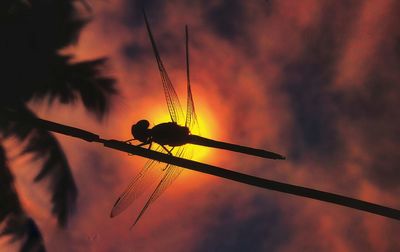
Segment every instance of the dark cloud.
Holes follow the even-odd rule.
[[[350,90],[342,91],[341,96],[340,111],[348,126],[357,130],[353,136],[355,141],[359,141],[368,162],[364,164],[364,168],[369,179],[385,189],[395,188],[399,188],[398,182],[400,179],[400,158],[398,154],[400,147],[400,100],[397,99],[400,97],[400,88],[397,82],[393,82],[377,73],[376,77],[370,76],[366,85]]]
[[[166,19],[165,6],[167,3],[166,1],[158,0],[149,0],[151,1],[143,0],[139,0],[135,1],[124,1],[125,8],[124,9],[125,12],[123,16],[125,17],[124,22],[127,26],[134,27],[143,27],[144,22],[143,19],[143,10],[145,10],[149,18],[150,21],[156,25]]]
[[[154,36],[161,56],[165,66],[169,70],[169,65],[173,63],[166,60],[166,55],[179,55],[182,63],[184,60],[183,53],[185,49],[184,40],[184,26],[182,26],[182,44],[176,44],[177,38],[172,35],[169,31],[161,31],[158,29],[152,29],[153,35]],[[131,60],[137,61],[141,61],[146,60],[150,58],[155,58],[150,44],[146,45],[143,45],[138,42],[132,42],[122,47],[121,52],[124,56]],[[155,61],[153,65],[156,65]]]
[[[145,31],[144,18],[142,10],[144,9],[148,18],[150,26],[162,59],[168,70],[168,64],[165,59],[165,55],[182,55],[184,51],[184,23],[179,27],[164,29],[159,29],[166,26],[168,18],[165,10],[167,2],[163,1],[154,0],[156,1],[129,1],[125,3],[126,7],[125,24],[129,27],[143,29],[146,33],[147,38],[147,31]],[[152,58],[154,58],[150,42],[146,40],[147,43],[144,45],[139,43],[139,41],[134,41],[122,47],[122,54],[129,59],[137,61]],[[176,31],[177,28],[181,31],[179,39],[173,35]],[[180,39],[181,43],[176,42]],[[184,59],[183,56],[180,58]]]
[[[333,38],[336,31],[333,29],[331,20],[327,20],[314,30],[306,30],[304,36],[305,50],[300,58],[286,66],[284,71],[287,76],[283,83],[283,88],[288,95],[295,119],[294,130],[294,144],[291,153],[291,158],[300,158],[304,152],[313,152],[323,155],[330,155],[338,151],[340,147],[339,136],[335,127],[335,115],[332,109],[332,97],[329,91],[329,85],[334,77],[334,68],[336,61],[336,52],[339,45],[335,44]]]
[[[302,54],[295,60],[285,66],[284,71],[286,77],[283,81],[282,88],[289,98],[295,121],[293,127],[294,139],[292,148],[290,152],[290,157],[294,159],[301,159],[303,155],[312,154],[314,158],[323,160],[327,158],[332,161],[337,161],[341,159],[341,153],[343,149],[343,143],[337,128],[337,120],[341,115],[337,113],[337,106],[338,94],[331,92],[332,84],[336,77],[337,64],[351,28],[351,24],[357,21],[357,15],[360,10],[360,5],[355,2],[352,4],[336,3],[323,4],[321,13],[323,13],[320,22],[303,30],[302,36],[303,50]]]
[[[398,178],[399,120],[399,60],[400,54],[398,21],[392,20],[387,24],[385,11],[394,6],[382,1],[326,1],[310,0],[289,4],[284,1],[258,1],[260,9],[255,8],[254,1],[225,1],[194,4],[202,10],[195,9],[186,1],[117,1],[122,7],[114,12],[124,20],[106,34],[102,25],[110,20],[105,16],[84,43],[88,51],[122,53],[114,58],[118,66],[130,66],[118,68],[121,87],[143,84],[143,99],[149,99],[152,103],[132,98],[133,92],[125,92],[132,109],[113,115],[110,136],[121,134],[132,123],[127,118],[151,114],[153,103],[149,94],[150,81],[159,79],[150,44],[147,38],[141,8],[145,5],[151,26],[167,69],[173,71],[184,70],[184,22],[194,23],[192,58],[203,64],[193,64],[193,76],[206,91],[203,98],[211,105],[220,125],[234,124],[232,132],[223,128],[224,137],[243,140],[247,145],[256,146],[256,140],[263,139],[270,133],[284,129],[292,139],[282,139],[282,146],[289,146],[290,150],[283,150],[290,160],[282,162],[262,161],[221,155],[228,167],[257,173],[267,177],[374,201],[395,199]],[[189,196],[171,187],[169,201],[163,201],[169,195],[163,195],[133,233],[128,231],[133,217],[132,212],[110,220],[107,216],[116,198],[131,176],[136,173],[137,159],[122,160],[122,156],[109,150],[100,151],[96,145],[98,153],[67,143],[71,149],[70,159],[83,165],[74,172],[80,189],[79,209],[70,232],[74,234],[73,241],[101,229],[98,251],[127,251],[134,248],[143,251],[175,250],[216,251],[334,251],[398,250],[398,223],[346,209],[342,211],[331,205],[309,203],[300,197],[295,200],[283,194],[276,194],[279,199],[262,197],[247,187],[242,192],[246,199],[227,195],[235,190],[224,183],[225,192],[212,181],[203,182],[197,173],[181,184],[184,190],[188,184],[205,183]],[[336,78],[345,71],[358,85],[348,82],[337,88]],[[247,124],[258,125],[263,114],[267,124],[256,134],[245,128]],[[347,64],[346,57],[357,62],[360,55],[369,61],[359,63],[362,68],[359,72],[352,64]],[[381,23],[382,30],[371,32],[363,22]],[[67,117],[64,122],[84,124],[86,118],[78,117]],[[95,249],[85,239],[76,251]],[[201,196],[199,192],[220,192],[220,198]],[[61,245],[50,237],[51,249],[56,250]],[[205,162],[218,163],[210,154]],[[352,147],[363,157],[353,157]],[[170,200],[181,197],[179,204],[172,204]],[[350,174],[351,164],[360,170]],[[270,6],[274,6],[266,15],[262,11]],[[124,34],[131,29],[140,35]],[[153,69],[151,73],[144,74],[144,69]],[[70,245],[63,233],[60,238]],[[364,69],[367,65],[372,67],[372,71]],[[87,129],[93,128],[93,124],[88,124]],[[196,41],[203,43],[196,47]]]
[[[336,93],[339,98],[336,103],[337,113],[353,133],[350,137],[359,144],[365,156],[363,165],[364,171],[370,181],[387,191],[395,189],[399,189],[400,172],[400,158],[398,154],[400,147],[400,88],[399,84],[400,80],[400,73],[397,68],[400,64],[400,54],[396,53],[398,49],[398,45],[396,41],[399,31],[396,24],[400,21],[400,18],[395,18],[389,17],[384,21],[386,33],[382,36],[379,44],[374,48],[376,52],[373,56],[373,60],[365,63],[369,65],[369,70],[367,76],[362,84],[355,87],[342,89]]]
[[[277,203],[273,200],[268,200],[264,197],[256,196],[243,208],[249,208],[256,207],[257,213],[246,218],[238,218],[238,207],[234,207],[234,201],[231,206],[227,205],[220,209],[211,211],[217,217],[213,217],[216,221],[204,231],[204,234],[199,241],[196,251],[276,251],[289,240],[292,234],[292,230],[285,223],[284,217]]]
[[[396,40],[396,44],[395,51],[397,56],[400,57],[400,35],[399,35]]]
[[[246,8],[242,1],[238,0],[231,1],[221,1],[217,4],[209,9],[205,14],[204,18],[215,32],[222,37],[228,40],[233,41],[238,38],[244,35],[244,25],[247,21],[246,16]]]
[[[145,48],[144,48],[140,45],[136,43],[131,43],[133,44],[126,45],[126,46],[122,48],[122,54],[126,57],[130,59],[139,61],[150,56],[148,52],[147,54],[144,50]],[[151,48],[146,48],[148,49],[150,49]]]
[[[364,239],[368,234],[365,229],[362,218],[358,216],[351,219],[349,219],[348,228],[345,232],[344,236],[348,238],[349,243],[350,247],[354,250],[362,251],[366,251],[370,250],[372,244],[371,243],[368,239]]]

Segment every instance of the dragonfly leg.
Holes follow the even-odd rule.
[[[143,142],[143,143],[136,145],[139,147],[146,146],[144,145],[149,145],[150,148],[152,142]]]
[[[171,152],[173,148],[172,147],[171,151],[169,150],[163,145],[161,145],[162,148],[166,151],[167,151],[168,154],[172,156],[173,155],[172,152]]]
[[[150,149],[152,144],[152,141],[146,141],[148,142],[144,142],[137,145],[135,146],[141,147],[148,144],[149,145],[148,149]],[[131,142],[137,139],[129,139],[131,140],[124,141],[128,144],[132,144]],[[130,156],[132,156],[132,154],[127,154]]]
[[[131,145],[133,140],[134,141],[137,139],[132,138],[134,139],[130,139],[125,141],[124,142]],[[133,154],[128,153],[129,156],[133,156]]]
[[[125,143],[129,144],[133,143],[131,142],[137,139],[130,139],[123,142],[125,142]]]

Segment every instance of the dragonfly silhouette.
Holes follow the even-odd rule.
[[[186,158],[190,158],[191,154],[186,151],[182,146],[186,144],[193,144],[228,150],[271,159],[285,159],[282,155],[268,151],[214,140],[191,134],[190,129],[199,128],[191,89],[189,69],[188,28],[185,26],[185,31],[187,90],[187,100],[186,117],[184,117],[182,108],[175,90],[163,64],[153,36],[150,27],[146,14],[144,13],[145,23],[155,56],[161,77],[168,109],[172,122],[161,123],[149,129],[150,123],[146,120],[141,120],[132,126],[131,131],[134,138],[127,141],[129,143],[135,140],[142,142],[137,146],[143,146],[147,145],[150,149],[153,143],[159,144],[157,150],[173,155],[172,151],[175,150],[175,155]],[[150,179],[149,173],[154,172],[155,166],[159,163],[151,159],[136,177],[135,176],[127,188],[117,200],[111,212],[111,217],[118,215],[128,207],[134,200],[138,198],[151,183],[154,178]],[[146,210],[167,188],[181,173],[182,168],[167,163],[164,168],[159,170],[162,176],[156,188],[139,214],[132,226],[134,226]],[[167,146],[171,147],[168,150]]]
[[[151,150],[136,146],[122,141],[111,139],[104,139],[94,133],[78,128],[35,117],[31,114],[26,114],[26,110],[20,111],[17,109],[0,107],[0,119],[4,119],[12,123],[15,122],[22,123],[37,128],[50,131],[91,142],[101,143],[105,147],[143,157],[160,162],[166,163],[221,178],[265,189],[302,197],[321,201],[347,207],[393,219],[400,220],[400,210],[370,202],[316,189],[281,182],[253,176],[227,169],[186,159],[156,151]],[[139,179],[143,176],[139,174],[136,178]],[[136,195],[140,195],[140,189]],[[136,183],[134,179],[132,186]],[[135,195],[131,198],[135,200]]]

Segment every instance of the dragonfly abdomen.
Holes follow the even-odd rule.
[[[241,153],[270,159],[285,159],[285,157],[279,154],[272,152],[260,149],[257,149],[249,147],[218,141],[210,139],[195,135],[189,135],[188,138],[188,143],[192,143],[193,144],[206,146],[214,148],[224,149],[227,150]]]

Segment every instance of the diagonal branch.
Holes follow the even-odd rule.
[[[101,143],[106,147],[136,155],[196,171],[212,175],[241,183],[275,191],[321,201],[343,206],[375,214],[394,219],[400,220],[400,210],[365,201],[319,190],[280,182],[253,176],[241,173],[215,166],[177,157],[159,152],[128,144],[122,141],[102,139],[96,134],[73,127],[56,123],[38,118],[34,120],[28,118],[14,117],[14,120],[20,120],[35,127],[41,127],[56,132],[85,140],[91,142],[96,142]]]

